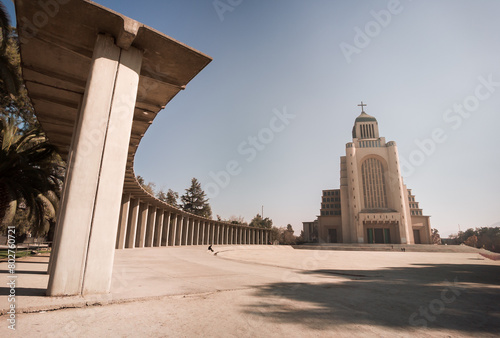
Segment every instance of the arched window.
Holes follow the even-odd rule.
[[[365,208],[387,208],[387,200],[383,165],[377,158],[368,158],[363,163],[361,167],[362,178]]]

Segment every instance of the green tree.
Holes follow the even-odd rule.
[[[231,215],[227,221],[228,222],[232,223],[230,224],[249,225],[245,222],[244,217],[240,216]]]
[[[191,182],[190,188],[186,189],[185,194],[181,196],[182,209],[187,212],[204,217],[212,219],[212,212],[204,191],[202,190],[200,182],[194,177]]]
[[[478,239],[476,235],[472,235],[464,241],[464,243],[465,245],[473,247],[477,247],[478,241]]]
[[[296,244],[302,244],[306,242],[305,239],[305,235],[304,230],[301,230],[300,234],[297,238],[296,236]]]
[[[22,85],[22,74],[20,62],[19,47],[19,43],[16,31],[13,27],[7,39],[2,39],[2,45],[5,41],[5,48],[1,47],[0,54],[0,114],[13,119],[21,130],[26,131],[39,125],[34,114],[34,110],[29,99],[26,88]]]
[[[10,18],[6,9],[2,2],[0,2],[0,31],[1,37],[0,46],[0,79],[2,83],[1,87],[4,92],[2,92],[2,96],[6,93],[13,96],[17,96],[21,81],[19,81],[19,73],[12,58],[13,54],[7,52],[10,46],[11,34],[12,30],[10,24]]]
[[[500,227],[482,227],[477,229],[470,228],[465,231],[461,231],[455,235],[450,235],[449,238],[453,240],[454,244],[463,244],[476,247],[481,248],[495,252],[500,252]]]
[[[59,200],[62,183],[65,171],[63,162],[49,143],[40,129],[32,106],[26,90],[22,83],[22,75],[20,61],[18,36],[16,30],[10,26],[10,21],[5,7],[0,2],[0,145],[0,227],[3,232],[7,226],[14,225],[19,235],[30,233],[36,236],[45,234],[55,226],[55,215]]]
[[[266,217],[264,220],[260,214],[257,214],[252,220],[248,226],[262,228],[271,229],[273,224],[272,220]]]
[[[284,227],[280,227],[278,228],[273,226],[271,229],[272,239],[273,237],[274,242],[278,242],[278,244],[283,245],[293,245],[297,243],[297,237],[293,235],[294,231],[291,225],[289,223],[286,228]]]
[[[12,118],[1,117],[0,122],[1,147],[0,156],[0,231],[5,231],[7,226],[15,225],[19,233],[31,233],[36,236],[45,235],[54,223],[64,175],[64,164],[55,151],[55,148],[48,143],[42,131],[37,127],[33,128],[26,132],[21,132]]]
[[[442,244],[440,235],[438,229],[433,228],[431,231],[432,231],[431,238],[433,244]]]
[[[166,195],[166,202],[171,205],[177,208],[181,207],[180,206],[178,202],[179,196],[179,194],[170,189],[169,189]]]
[[[137,178],[138,183],[142,186],[142,188],[152,195],[155,196],[155,189],[156,185],[154,183],[150,182],[149,181],[146,185],[144,178],[142,176],[138,175]]]
[[[167,194],[162,190],[164,189],[160,189],[156,194],[156,198],[164,202],[167,202]]]

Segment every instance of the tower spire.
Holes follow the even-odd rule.
[[[368,105],[366,104],[364,104],[362,100],[360,105],[357,106],[360,106],[362,110],[362,113],[364,113],[364,107]]]

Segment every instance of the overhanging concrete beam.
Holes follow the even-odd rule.
[[[57,296],[109,292],[116,237],[125,178],[132,189],[138,186],[133,171],[133,161],[138,143],[157,114],[199,72],[211,61],[209,57],[153,29],[90,1],[80,0],[55,0],[39,1],[15,0],[24,80],[37,116],[51,143],[58,146],[61,156],[68,161],[68,169],[59,213],[54,246],[51,260],[48,294]],[[155,199],[142,193],[155,204]]]

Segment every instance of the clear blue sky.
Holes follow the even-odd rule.
[[[210,200],[214,215],[218,214],[225,218],[241,215],[248,221],[264,207],[264,216],[272,218],[276,226],[286,226],[289,222],[298,233],[304,221],[312,221],[319,212],[321,189],[339,188],[339,162],[351,137],[351,128],[360,110],[357,104],[362,100],[368,104],[366,111],[378,119],[381,136],[397,142],[401,158],[413,165],[405,171],[404,181],[413,191],[425,214],[431,215],[431,224],[446,236],[462,228],[497,225],[500,220],[500,178],[500,65],[499,20],[500,2],[493,0],[399,1],[364,1],[232,0],[230,9],[218,14],[212,1],[186,0],[151,1],[99,0],[100,4],[131,17],[213,57],[214,61],[193,80],[159,115],[143,139],[136,156],[135,171],[165,190],[170,188],[182,194],[194,176],[205,186],[213,181],[209,173],[224,171],[228,163],[238,164],[228,186]],[[417,142],[431,137],[438,127],[446,139],[421,158],[417,153]],[[273,119],[274,110],[295,115],[284,128]],[[253,154],[248,137],[260,137],[268,142]],[[461,114],[454,104],[466,104]],[[265,131],[273,120],[275,132]],[[361,39],[359,31],[369,35]]]

